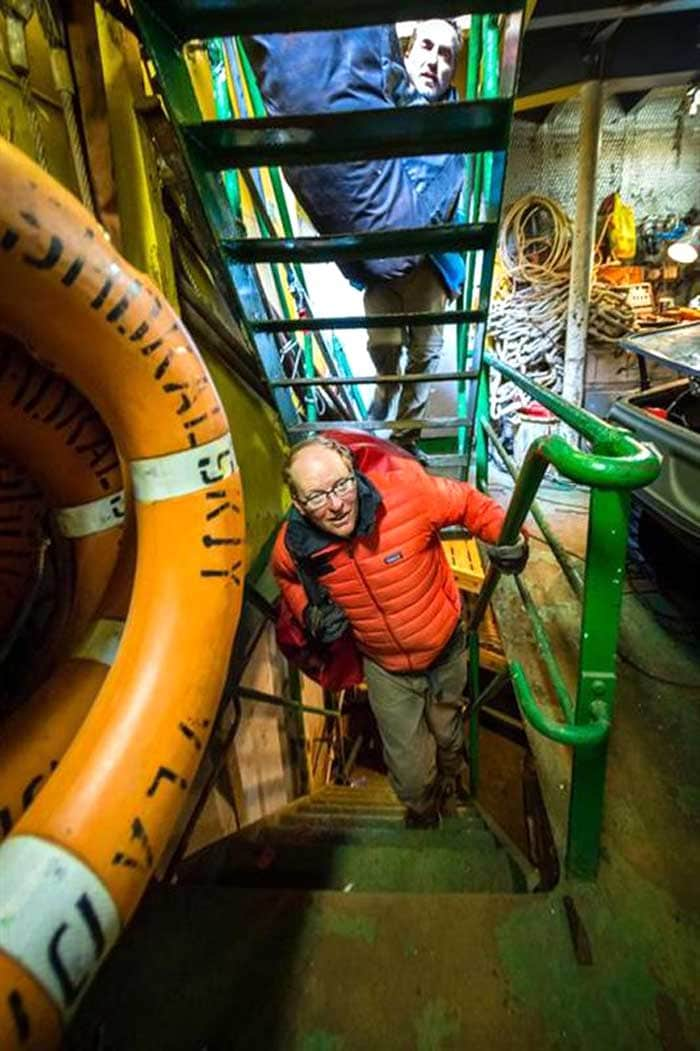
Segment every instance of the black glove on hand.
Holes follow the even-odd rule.
[[[520,535],[517,542],[511,545],[485,545],[491,563],[504,573],[509,575],[518,574],[525,568],[529,555],[529,547],[525,537]]]
[[[323,644],[331,643],[339,639],[348,626],[348,621],[343,610],[326,595],[319,604],[309,604],[304,611],[304,621],[307,632],[317,641]]]

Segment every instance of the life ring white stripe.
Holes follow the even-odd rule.
[[[135,499],[143,503],[156,502],[192,493],[228,478],[237,467],[230,434],[228,433],[212,442],[191,449],[150,459],[132,461],[130,465]]]
[[[72,658],[89,659],[112,667],[115,660],[126,622],[117,619],[104,618],[96,620],[86,634],[77,645],[72,654]]]
[[[50,996],[65,1019],[70,1018],[92,977],[119,936],[121,924],[117,908],[104,884],[82,861],[60,846],[35,836],[10,836],[0,848],[0,865],[2,869],[2,899],[0,903],[0,948],[32,974]]]
[[[109,496],[99,498],[91,502],[71,507],[58,509],[54,512],[59,530],[64,537],[71,538],[83,537],[101,532],[123,523],[126,511],[124,490],[120,491]]]

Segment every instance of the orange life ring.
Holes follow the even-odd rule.
[[[44,538],[41,520],[46,509],[43,494],[24,470],[16,464],[0,459],[0,663],[7,637],[13,628],[17,617],[39,569]]]
[[[116,658],[128,611],[133,581],[136,550],[134,522],[131,518],[127,524],[119,558],[95,619],[78,643],[31,696],[4,721],[0,738],[0,842],[4,839],[47,783],[75,736],[103,684],[109,670]]]
[[[81,637],[94,615],[116,563],[122,522],[125,511],[120,463],[112,438],[92,406],[65,378],[54,374],[28,356],[17,343],[0,337],[0,451],[25,469],[44,494],[53,511],[59,531],[72,541],[75,579],[66,644],[71,645]]]
[[[61,1028],[142,895],[201,757],[219,698],[241,605],[244,567],[242,494],[225,414],[195,345],[155,286],[121,259],[89,214],[49,176],[8,143],[0,141],[0,323],[50,366],[64,372],[98,410],[129,466],[136,506],[137,562],[132,602],[118,655],[95,702],[59,768],[0,849],[0,881],[5,895],[0,907],[0,1046],[21,1051],[46,1051],[59,1043]]]

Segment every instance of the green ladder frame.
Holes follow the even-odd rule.
[[[210,266],[251,344],[255,347],[290,440],[329,428],[402,431],[415,427],[415,421],[369,421],[356,388],[366,384],[458,381],[457,416],[424,419],[422,427],[456,432],[453,454],[430,457],[431,467],[457,467],[466,478],[471,451],[480,381],[520,41],[522,36],[525,0],[468,0],[464,3],[404,0],[363,0],[326,5],[319,0],[295,0],[283,5],[265,0],[133,0],[134,13],[191,176],[186,192],[189,208],[205,232]],[[423,19],[471,13],[465,102],[441,106],[267,118],[244,51],[236,38],[247,33],[353,27],[416,17]],[[317,164],[416,154],[465,153],[465,223],[341,236],[292,237],[277,168],[285,164]],[[428,254],[448,250],[466,253],[467,281],[458,310],[360,317],[270,318],[255,267],[270,263],[280,289],[279,265],[288,266],[303,286],[302,264]],[[327,332],[410,324],[458,325],[456,370],[428,374],[351,376],[341,353],[323,352],[329,375],[314,375],[310,338]],[[182,50],[190,39],[207,40],[213,68],[221,58],[221,48],[232,46],[244,75],[256,116],[236,120],[215,76],[214,83],[218,120],[203,122]],[[242,239],[238,214],[239,193],[234,173],[237,169],[251,189],[250,169],[269,166],[285,236],[275,237],[258,195],[258,216],[266,236]],[[313,388],[331,388],[360,419],[321,421],[314,418]],[[304,375],[290,378],[283,371],[275,337],[304,333]]]

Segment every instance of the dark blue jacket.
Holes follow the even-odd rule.
[[[347,30],[261,35],[245,39],[247,49],[269,114],[273,116],[361,109],[384,109],[404,105],[425,104],[425,100],[414,90],[406,72],[394,26],[381,26]],[[357,233],[432,225],[451,220],[462,188],[464,165],[463,155],[446,154],[421,157],[381,159],[340,164],[284,168],[285,177],[320,234]],[[421,256],[345,262],[338,266],[352,283],[364,285],[401,276],[418,264]],[[454,267],[447,266],[447,272],[454,274]],[[434,258],[439,273],[445,273]]]

